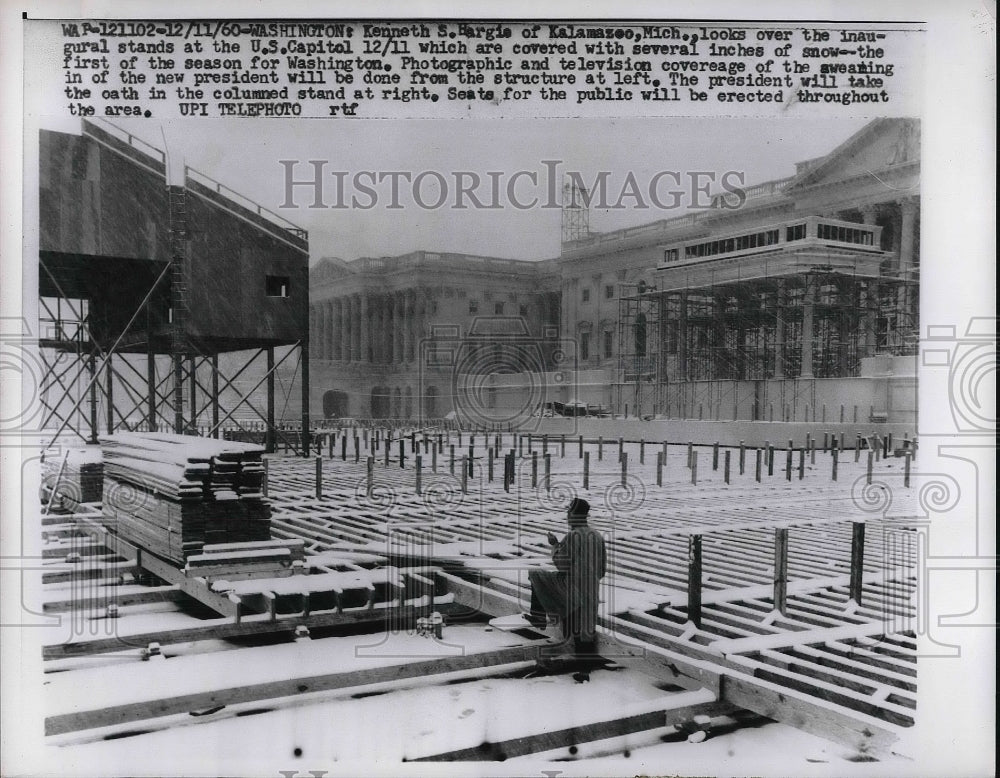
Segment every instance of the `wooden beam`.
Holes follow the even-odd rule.
[[[104,707],[97,707],[50,716],[45,719],[45,735],[52,735],[177,714],[216,706],[296,696],[335,689],[364,686],[407,678],[415,678],[493,665],[501,665],[530,660],[537,656],[538,645],[523,645],[476,653],[436,658],[334,673],[290,677],[279,681],[243,685],[172,696],[166,696]],[[148,690],[153,694],[167,687]]]
[[[485,741],[477,746],[439,753],[406,761],[498,761],[560,748],[568,748],[578,744],[683,724],[700,715],[718,715],[731,712],[733,707],[718,702],[710,692],[703,690],[682,693],[627,708],[619,717],[599,720],[589,723],[547,732],[541,732],[496,742]],[[665,711],[664,705],[671,705]]]

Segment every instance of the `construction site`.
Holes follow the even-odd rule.
[[[583,763],[585,771],[844,775],[859,762],[885,762],[890,772],[912,758],[918,693],[917,624],[923,584],[917,573],[928,508],[916,475],[915,368],[917,293],[913,246],[889,244],[875,219],[776,216],[767,229],[729,227],[706,237],[704,224],[652,229],[655,265],[594,288],[618,313],[580,328],[557,268],[601,237],[582,233],[565,243],[564,253],[487,301],[498,318],[513,316],[546,345],[522,382],[478,382],[493,363],[471,358],[470,378],[441,357],[444,342],[476,334],[469,328],[434,334],[435,296],[388,287],[392,308],[371,308],[365,279],[394,263],[310,267],[308,233],[222,184],[109,125],[85,122],[79,135],[42,131],[39,278],[41,492],[24,520],[42,538],[41,605],[59,623],[43,640],[46,745],[74,764],[139,765],[149,753],[174,755],[170,768],[222,774],[237,756],[269,769],[332,770],[335,763],[405,770],[410,762]],[[551,535],[567,534],[567,504],[583,498],[607,549],[592,650],[583,657],[555,623],[527,626],[534,572],[552,568]],[[612,409],[598,418],[544,415],[554,399]],[[449,257],[396,262],[397,272],[446,272]],[[491,354],[513,337],[509,327],[481,335]],[[573,340],[575,364],[554,365],[564,340]],[[442,293],[473,318],[480,301]],[[514,274],[483,258],[475,273]],[[572,383],[576,397],[557,397],[558,382]],[[550,387],[525,401],[524,385]],[[603,363],[615,375],[585,379]],[[460,401],[447,385],[478,394]]]

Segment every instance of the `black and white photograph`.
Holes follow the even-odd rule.
[[[17,37],[19,109],[5,120],[2,347],[3,767],[4,775],[563,775],[986,776],[995,773],[995,6],[849,5],[832,17],[781,4],[702,15],[645,7],[615,18],[603,12],[464,17],[457,7],[295,12],[141,8],[5,14],[4,37]]]

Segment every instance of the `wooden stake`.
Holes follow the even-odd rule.
[[[773,596],[775,609],[783,615],[786,615],[786,610],[788,567],[788,528],[775,528],[774,576],[774,592]]]
[[[317,499],[322,498],[322,457],[318,455],[315,459],[315,494]]]
[[[865,522],[852,522],[852,531],[850,586],[850,598],[860,605],[862,597],[863,570],[865,538]]]
[[[658,487],[662,487],[663,475],[663,466],[664,458],[662,452],[658,452],[657,455],[656,478],[656,484]]]
[[[698,454],[697,452],[692,452],[691,469],[691,483],[695,486],[697,483],[697,476]]]
[[[726,484],[730,484],[730,465],[731,451],[727,449],[724,455],[724,480]]]
[[[584,452],[583,459],[583,489],[589,489],[589,476],[590,456],[590,452]]]
[[[688,541],[688,619],[700,628],[702,620],[702,535],[690,535]]]
[[[621,484],[624,489],[627,485],[628,461],[628,456],[627,452],[621,452]]]

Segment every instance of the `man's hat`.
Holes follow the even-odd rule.
[[[586,500],[579,498],[574,498],[570,503],[568,509],[568,515],[571,517],[586,518],[590,509],[590,505]]]

